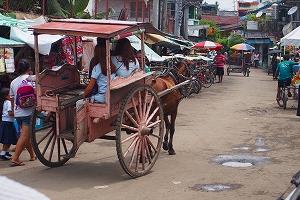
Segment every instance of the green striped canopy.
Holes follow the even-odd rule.
[[[19,42],[12,40],[0,37],[0,48],[6,48],[21,47],[25,45],[25,44],[21,42]]]
[[[0,15],[0,25],[5,26],[12,27],[16,27],[22,30],[22,31],[26,31],[28,30],[28,26],[27,23],[22,20],[18,20],[10,17],[5,16],[1,14]]]

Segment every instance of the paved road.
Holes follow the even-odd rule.
[[[98,141],[91,144],[84,144],[79,151],[75,158],[70,161],[66,166],[54,169],[49,169],[43,166],[38,162],[26,162],[26,167],[8,168],[8,162],[0,161],[0,173],[39,190],[54,200],[70,199],[75,200],[81,200],[88,199],[92,200],[107,199],[113,200],[124,199],[138,200],[143,199],[155,199],[174,200],[191,199],[214,200],[218,199],[229,200],[269,200],[274,199],[288,186],[291,175],[299,169],[299,160],[297,154],[300,148],[300,140],[298,128],[300,119],[295,116],[295,102],[288,102],[289,109],[285,110],[279,109],[274,101],[276,84],[260,70],[252,70],[250,77],[246,78],[238,74],[224,78],[224,83],[215,85],[196,96],[185,100],[181,104],[177,122],[174,146],[177,153],[177,156],[169,156],[166,152],[162,152],[158,161],[151,174],[134,180],[129,178],[121,169],[117,160],[114,142],[108,141]],[[234,168],[221,166],[213,162],[213,158],[220,154],[239,154],[241,153],[269,157],[269,162],[261,165],[244,168]],[[241,188],[223,192],[204,192],[191,189],[195,184],[209,184],[212,183],[239,184]],[[272,151],[266,152],[256,152],[255,142],[259,136]],[[248,150],[233,149],[237,147],[248,147]],[[24,160],[29,159],[28,155],[24,153]],[[105,186],[95,190],[94,186]]]

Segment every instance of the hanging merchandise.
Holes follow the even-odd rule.
[[[5,64],[4,59],[2,56],[0,59],[0,73],[5,73]]]
[[[9,73],[13,73],[15,72],[14,57],[14,52],[12,48],[5,48],[5,62],[6,72]]]
[[[14,60],[14,53],[12,48],[0,48],[0,55],[1,59],[0,64],[0,73],[13,73],[15,71]]]
[[[75,45],[76,43],[76,49],[77,59],[82,57],[83,53],[83,50],[82,41],[81,37],[66,36],[66,37],[62,39],[62,46],[63,54],[62,56],[66,63],[71,65],[75,65],[75,57],[74,52],[75,54],[74,48],[75,50]],[[75,38],[76,38],[76,42],[75,43]]]

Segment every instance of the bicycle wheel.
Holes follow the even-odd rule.
[[[201,82],[204,88],[208,88],[212,85],[214,81],[213,76],[212,76],[209,74],[205,75],[205,76],[203,80],[201,80]]]
[[[282,99],[283,103],[283,109],[286,109],[288,98],[285,92],[284,90]]]
[[[202,87],[202,83],[197,79],[195,79],[193,84],[192,87],[192,93],[199,94],[200,90],[201,92]]]
[[[280,90],[279,99],[276,99],[277,103],[279,106],[279,107],[283,107],[283,94],[284,92],[282,88]]]

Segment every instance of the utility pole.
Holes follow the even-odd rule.
[[[174,32],[176,36],[180,36],[180,32],[182,23],[183,11],[182,12],[183,7],[183,3],[182,0],[175,0],[175,30]]]
[[[167,11],[167,5],[168,1],[167,3],[168,0],[162,0],[162,18],[161,22],[162,20],[161,28],[163,31],[167,31],[167,19],[168,21],[167,16],[168,16]]]

